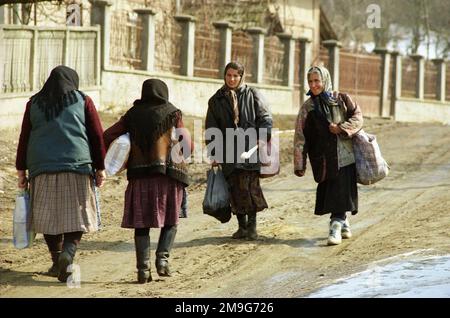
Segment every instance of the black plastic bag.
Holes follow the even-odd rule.
[[[228,189],[228,185],[220,167],[217,171],[213,168],[207,172],[207,186],[203,202],[203,210],[204,214],[210,215],[218,220],[222,223],[228,222],[231,218],[231,210],[229,193]]]

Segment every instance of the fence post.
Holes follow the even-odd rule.
[[[373,52],[380,55],[381,57],[380,80],[381,80],[380,95],[379,116],[389,116],[390,110],[385,108],[385,103],[388,99],[389,85],[390,58],[390,52],[385,48],[374,48]]]
[[[111,12],[110,8],[113,3],[109,0],[88,0],[91,4],[91,25],[100,25],[101,29],[102,55],[102,64],[103,70],[109,66],[110,50],[110,41],[111,19]]]
[[[445,102],[446,96],[446,64],[444,59],[442,58],[436,58],[438,59],[433,59],[432,61],[435,65],[437,69],[436,98],[438,100],[442,102]]]
[[[21,11],[21,4],[17,3],[15,4],[13,4],[13,24],[15,25],[19,25],[20,23],[20,17],[19,15]]]
[[[424,74],[425,69],[424,64],[424,57],[418,54],[414,54],[409,56],[416,62],[417,67],[416,88],[416,98],[421,99],[425,98],[424,97],[424,78],[425,72]]]
[[[217,22],[213,22],[214,27],[218,29],[220,34],[220,50],[219,71],[218,78],[223,79],[223,73],[226,65],[231,61],[232,37],[232,32],[233,26],[230,22],[224,21],[219,21]]]
[[[96,86],[100,86],[101,84],[101,26],[97,24],[96,29],[97,27],[96,34],[96,51],[95,55],[96,79]]]
[[[339,72],[340,62],[339,55],[340,47],[342,47],[341,43],[335,40],[327,40],[322,42],[323,45],[328,49],[329,53],[329,68],[330,74],[332,81],[334,91],[335,90],[339,90]]]
[[[253,63],[252,67],[253,81],[256,83],[262,83],[264,74],[265,63],[264,58],[264,44],[265,32],[263,28],[257,27],[253,27],[246,30],[252,36],[253,40]]]
[[[34,27],[33,32],[33,36],[31,44],[30,61],[30,82],[31,90],[33,91],[39,89],[38,72],[38,59],[39,61],[38,52],[38,41],[39,33],[37,27]]]
[[[295,41],[292,34],[285,33],[281,33],[277,35],[280,39],[283,44],[284,48],[283,65],[284,63],[283,76],[283,84],[291,88],[294,84],[294,71],[295,55],[294,57],[295,51]]]
[[[194,67],[195,45],[195,23],[196,19],[192,16],[188,15],[175,15],[175,20],[181,24],[182,28],[182,34],[181,55],[180,53],[181,62],[180,60],[181,66],[180,71],[181,75],[192,77],[194,74]]]
[[[69,36],[70,32],[68,27],[66,25],[65,36],[63,43],[63,65],[69,66]]]
[[[393,90],[391,93],[391,99],[390,116],[394,118],[395,120],[396,106],[396,101],[401,97],[402,77],[402,57],[398,51],[393,51],[391,53],[394,62],[393,69],[392,79],[393,83],[392,88],[393,86]]]
[[[5,24],[5,7],[4,5],[0,5],[0,24]]]
[[[299,76],[300,92],[300,106],[304,103],[307,90],[308,86],[307,72],[311,64],[311,50],[312,52],[311,43],[312,42],[309,38],[301,37],[299,38],[300,46]]]
[[[5,43],[4,38],[4,34],[3,25],[0,25],[0,92],[3,92],[5,88],[4,78],[5,66],[5,51],[6,51],[4,43]]]
[[[142,66],[144,70],[151,72],[154,70],[155,46],[155,22],[154,15],[157,13],[151,9],[146,8],[142,9],[135,9],[134,12],[136,12],[141,20],[143,25],[143,28],[141,34],[141,54]]]

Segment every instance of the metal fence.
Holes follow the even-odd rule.
[[[253,41],[250,35],[249,35],[243,31],[237,31],[232,33],[232,53],[231,53],[233,61],[237,61],[244,65],[246,72],[246,76],[245,80],[250,83],[253,79],[252,69],[253,65]]]
[[[111,65],[124,67],[132,69],[142,69],[141,50],[141,41],[142,23],[137,14],[123,10],[124,11],[116,11],[112,14],[111,19],[110,46],[110,61]]]
[[[80,79],[80,88],[98,86],[100,76],[99,39],[100,29],[96,27],[40,27],[24,26],[2,25],[0,29],[0,73],[0,93],[22,93],[40,89],[54,67],[61,65],[66,65],[76,70]]]
[[[415,98],[416,96],[417,71],[417,66],[415,61],[408,57],[407,57],[402,60],[402,79],[401,96],[406,97]]]
[[[210,78],[218,78],[219,74],[220,43],[219,32],[213,27],[207,27],[203,24],[196,27],[195,34],[195,45],[194,68],[194,76]]]
[[[278,85],[282,85],[283,83],[284,54],[284,46],[280,40],[277,36],[271,36],[265,38],[264,45],[264,57],[265,61],[264,65],[265,69],[263,78],[263,82],[267,84]]]
[[[339,89],[354,95],[377,96],[380,94],[381,84],[381,60],[380,56],[375,55],[357,54],[340,51],[340,66]]]

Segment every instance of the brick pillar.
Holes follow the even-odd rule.
[[[420,99],[424,99],[424,78],[425,72],[424,74],[425,69],[424,58],[422,55],[414,54],[415,55],[410,55],[411,59],[413,59],[416,63],[417,67],[416,88],[416,98]]]
[[[340,62],[339,55],[340,47],[342,47],[341,43],[335,40],[327,40],[322,42],[323,45],[328,49],[329,53],[329,70],[332,81],[334,91],[335,90],[339,90],[339,68]]]
[[[393,69],[392,79],[393,81],[393,90],[391,94],[391,99],[390,116],[394,118],[395,120],[396,106],[396,101],[401,97],[402,77],[402,56],[396,51],[392,52],[391,53],[391,54],[393,58],[393,64],[394,62]]]
[[[380,97],[379,112],[379,116],[390,116],[390,109],[384,106],[389,106],[384,103],[388,100],[389,86],[389,82],[390,60],[391,56],[389,51],[385,48],[375,48],[373,53],[379,54],[381,58],[380,78],[381,80]]]
[[[265,65],[264,58],[264,45],[265,29],[258,27],[248,28],[247,31],[253,38],[253,63],[252,67],[253,81],[256,83],[263,83],[263,78]]]
[[[220,44],[219,67],[219,71],[218,78],[223,79],[223,75],[225,67],[231,60],[232,37],[232,33],[233,25],[226,21],[219,21],[212,24],[218,29],[220,34]]]
[[[300,43],[300,61],[299,70],[300,92],[300,105],[304,104],[306,94],[309,88],[307,76],[307,72],[311,65],[312,44],[310,39],[301,36],[298,40]]]
[[[294,79],[295,47],[295,41],[292,34],[282,33],[277,35],[283,44],[284,48],[284,55],[283,84],[290,87],[294,86]]]
[[[436,99],[442,102],[445,102],[446,96],[446,64],[444,59],[442,58],[438,58],[440,59],[433,59],[432,61],[435,65],[437,69],[437,74],[436,93]]]
[[[180,23],[182,27],[182,35],[181,52],[180,56],[181,60],[180,62],[181,67],[180,71],[181,75],[190,76],[191,78],[194,74],[194,67],[195,45],[195,23],[196,19],[192,16],[186,15],[178,15],[174,17],[176,21]]]
[[[111,19],[111,6],[113,2],[109,0],[88,0],[91,4],[91,25],[93,26],[97,24],[101,26],[101,42],[102,52],[101,57],[103,70],[109,66],[110,52],[110,41]]]
[[[146,8],[144,9],[138,9],[134,10],[138,15],[142,22],[143,28],[141,34],[141,52],[142,68],[147,71],[151,72],[154,70],[155,50],[155,17],[156,12],[151,9]]]

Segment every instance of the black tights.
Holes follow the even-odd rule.
[[[346,219],[346,212],[342,212],[344,213],[333,213],[331,214],[330,219],[339,219],[343,221],[347,220]]]
[[[44,234],[44,238],[47,244],[48,248],[50,252],[61,251],[62,251],[63,247],[63,242],[71,242],[77,245],[78,246],[81,240],[83,234],[84,233],[80,231],[78,232],[72,232],[61,234],[56,235]]]
[[[149,236],[149,234],[150,228],[136,228],[135,231],[135,236]]]

